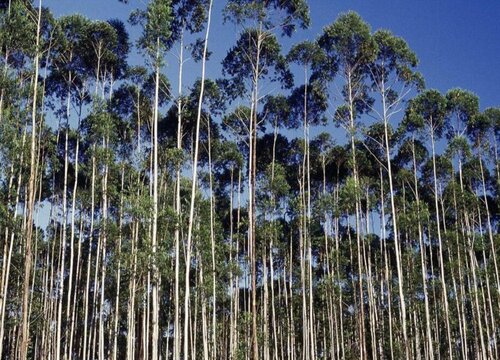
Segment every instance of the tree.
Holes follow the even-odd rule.
[[[156,0],[151,2],[145,12],[137,11],[131,15],[131,20],[133,24],[141,23],[143,27],[143,32],[138,44],[149,57],[155,72],[155,85],[153,115],[153,125],[151,141],[151,147],[153,154],[153,162],[152,179],[153,189],[152,194],[153,204],[151,237],[153,285],[152,286],[152,325],[153,329],[152,338],[152,359],[159,359],[158,347],[159,337],[159,276],[156,263],[156,256],[158,245],[157,235],[158,217],[158,173],[159,169],[158,162],[158,123],[159,115],[160,75],[164,53],[168,49],[171,33],[170,27],[171,17],[171,6],[170,1],[162,1]]]
[[[361,114],[367,111],[372,100],[368,96],[366,81],[368,75],[366,66],[376,57],[377,46],[370,33],[370,27],[355,13],[351,12],[342,15],[332,24],[326,27],[318,39],[318,43],[330,61],[321,64],[318,70],[318,77],[327,81],[333,80],[336,73],[340,73],[345,82],[341,86],[342,90],[340,96],[343,102],[337,109],[334,116],[336,122],[345,128],[350,140],[351,152],[351,167],[354,189],[354,193],[359,194],[359,181],[358,166],[356,156],[356,146],[357,120]],[[361,343],[360,350],[361,359],[366,355],[366,341],[364,331],[364,316],[362,268],[361,245],[362,232],[360,223],[361,219],[360,198],[356,195],[355,210],[356,234],[359,282],[358,286],[360,307],[359,334]]]
[[[40,0],[38,6],[37,26],[35,36],[34,57],[33,62],[34,72],[33,97],[32,101],[31,124],[30,168],[28,187],[27,194],[27,210],[25,226],[25,261],[24,272],[25,276],[23,288],[22,326],[20,350],[20,358],[26,358],[28,354],[28,349],[30,341],[28,312],[29,310],[29,291],[32,267],[32,255],[33,220],[36,194],[35,183],[37,176],[37,171],[35,158],[37,153],[36,142],[37,137],[38,89],[38,79],[40,56],[41,24],[42,4]]]
[[[324,53],[321,50],[318,45],[312,42],[304,42],[293,46],[288,55],[288,60],[297,63],[303,67],[304,75],[304,85],[300,88],[293,92],[291,96],[292,110],[293,116],[299,117],[302,111],[303,122],[304,144],[304,153],[302,184],[304,190],[303,201],[304,214],[303,215],[303,236],[305,240],[304,251],[301,250],[301,258],[303,262],[307,258],[308,266],[309,299],[307,304],[305,298],[306,294],[305,265],[301,263],[301,271],[303,299],[303,352],[306,357],[314,359],[316,355],[315,342],[313,310],[312,265],[312,252],[311,239],[309,233],[312,207],[311,202],[310,158],[309,151],[309,129],[310,123],[315,124],[319,123],[322,119],[322,115],[328,106],[326,97],[319,82],[313,82],[310,86],[308,77],[312,67],[325,61]],[[307,324],[309,320],[312,324]]]
[[[250,246],[250,263],[252,278],[252,352],[253,359],[257,359],[259,355],[257,337],[256,261],[255,234],[255,185],[256,141],[258,129],[257,117],[260,99],[260,83],[273,67],[277,70],[279,80],[290,83],[290,76],[287,71],[284,59],[280,54],[280,47],[272,31],[277,28],[282,30],[283,34],[290,36],[297,25],[305,27],[309,22],[308,8],[305,1],[288,2],[284,3],[276,1],[265,2],[250,0],[243,1],[230,1],[226,7],[226,18],[230,17],[237,24],[244,25],[248,20],[257,22],[256,28],[247,27],[243,30],[237,43],[228,53],[223,62],[224,74],[230,76],[229,87],[230,93],[240,97],[251,92],[250,107],[250,116],[248,124],[248,144],[249,148],[248,171],[248,205],[249,219],[248,242]],[[245,89],[245,82],[248,78],[251,83],[249,89]],[[275,9],[279,12],[272,12],[274,16],[271,15],[270,9]]]
[[[382,114],[371,107],[383,123],[384,127],[383,147],[385,151],[385,161],[387,165],[387,171],[391,203],[392,223],[396,256],[400,303],[401,310],[400,314],[402,325],[404,343],[408,344],[406,317],[406,301],[404,295],[404,284],[402,258],[397,222],[397,212],[395,204],[395,196],[394,191],[390,143],[389,139],[389,123],[394,115],[401,111],[401,104],[414,85],[418,88],[422,86],[423,82],[419,74],[414,72],[417,62],[417,57],[403,40],[394,36],[387,31],[379,30],[373,36],[377,49],[377,54],[373,64],[368,65],[373,86],[376,92],[380,94],[382,106]],[[410,356],[409,349],[405,344],[406,358]],[[403,88],[399,91],[395,89],[398,85]],[[432,354],[432,344],[429,349]]]
[[[436,226],[438,240],[439,260],[442,294],[445,311],[445,322],[449,354],[452,356],[451,331],[449,317],[448,294],[443,256],[444,248],[441,232],[443,214],[440,215],[439,203],[438,180],[437,182],[436,140],[440,138],[445,133],[447,126],[445,119],[447,102],[445,98],[436,90],[426,90],[410,102],[407,111],[405,120],[409,129],[426,129],[430,137],[431,143],[431,147],[434,189],[434,199]]]

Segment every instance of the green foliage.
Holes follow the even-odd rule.
[[[293,83],[292,76],[288,68],[285,57],[281,53],[281,47],[275,35],[269,34],[263,35],[258,29],[250,28],[242,32],[235,46],[231,48],[222,62],[223,68],[223,75],[229,76],[229,84],[226,86],[237,96],[243,96],[248,90],[245,86],[246,81],[254,76],[254,70],[258,66],[260,70],[259,73],[259,78],[269,77],[270,81],[279,81],[285,87],[291,87]]]
[[[152,59],[155,66],[159,66],[164,52],[169,49],[171,45],[170,38],[172,33],[170,26],[172,19],[172,10],[170,0],[154,0],[148,3],[146,11],[137,10],[132,13],[130,17],[130,22],[134,25],[141,25],[143,29],[142,34],[138,41],[137,46],[141,49]]]
[[[350,12],[345,14],[340,15],[334,23],[326,27],[318,40],[319,45],[325,52],[328,57],[335,59],[335,63],[346,73],[350,73],[355,74],[361,71],[362,66],[374,60],[377,54],[377,45],[371,35],[369,25],[363,21],[361,17],[355,12]]]
[[[185,28],[189,30],[192,33],[196,33],[201,31],[207,19],[207,11],[209,3],[209,0],[172,0],[172,24],[171,28],[172,34],[172,39],[177,40],[180,36],[181,31]]]
[[[21,66],[24,61],[24,57],[29,58],[36,52],[35,45],[36,23],[33,19],[33,16],[37,16],[35,12],[20,1],[13,1],[10,7],[10,12],[0,12],[0,27],[2,30],[0,33],[0,41],[1,47],[6,49],[8,56],[13,58],[14,62],[14,67]]]
[[[225,22],[229,20],[238,24],[242,24],[252,20],[256,20],[262,25],[264,30],[269,30],[279,25],[284,35],[289,36],[295,31],[297,26],[305,28],[309,25],[310,19],[309,8],[305,0],[293,0],[287,1],[273,0],[269,1],[255,0],[230,0],[226,6],[224,13]]]
[[[310,84],[299,86],[293,90],[289,98],[291,110],[292,123],[298,123],[307,120],[307,123],[312,126],[322,125],[326,125],[327,120],[324,114],[327,111],[329,104],[328,94],[324,86],[319,82],[316,81]],[[307,115],[307,119],[304,111],[304,107],[306,103]],[[305,97],[307,91],[307,98]]]
[[[420,94],[409,102],[403,123],[403,126],[409,131],[422,131],[426,126],[435,134],[436,138],[440,138],[445,133],[447,126],[445,119],[447,108],[447,103],[445,98],[436,90],[426,90]]]
[[[491,115],[491,109],[487,109],[484,113],[478,113],[473,116],[469,120],[467,124],[467,129],[466,133],[473,143],[474,146],[478,146],[483,145],[483,140],[488,137],[490,131],[494,129],[495,123],[495,119]]]
[[[373,34],[373,38],[377,46],[377,55],[373,65],[369,65],[374,69],[371,72],[372,81],[379,86],[381,82],[387,82],[391,80],[389,76],[394,72],[398,81],[407,84],[414,84],[418,90],[424,87],[422,76],[414,71],[418,63],[417,55],[411,50],[406,42],[402,38],[394,36],[389,30],[378,30]]]
[[[294,62],[306,68],[310,66],[317,66],[326,60],[325,55],[320,48],[317,43],[309,41],[305,41],[294,45],[289,52],[287,56],[287,61]]]

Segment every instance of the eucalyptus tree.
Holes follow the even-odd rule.
[[[217,310],[219,306],[218,299],[218,290],[219,284],[224,284],[223,279],[217,279],[221,268],[216,265],[224,262],[224,258],[219,255],[225,252],[223,246],[224,235],[221,231],[219,217],[216,213],[216,203],[220,202],[219,195],[215,193],[215,189],[214,164],[214,152],[216,160],[218,150],[222,144],[223,140],[219,126],[214,121],[214,117],[221,114],[224,108],[225,108],[221,90],[217,83],[211,80],[206,80],[204,75],[202,79],[195,82],[192,97],[196,97],[196,101],[205,102],[204,108],[196,111],[207,121],[203,125],[206,129],[206,136],[198,141],[204,146],[205,151],[200,154],[202,163],[208,163],[208,185],[210,210],[209,212],[210,224],[211,274],[212,287],[211,300],[212,313],[211,326],[211,355],[215,360],[219,353],[219,348],[224,349],[219,346],[218,335]],[[203,68],[208,56],[207,44],[205,44],[204,52],[202,56]],[[209,18],[211,20],[212,2],[209,9]],[[209,22],[207,25],[207,33],[206,41],[208,41]],[[201,81],[205,82],[202,88]],[[203,134],[198,135],[201,138]]]
[[[143,136],[152,136],[151,122],[154,115],[155,73],[149,73],[145,67],[135,67],[127,69],[126,80],[115,92],[110,105],[113,115],[122,121],[122,129],[128,133],[130,143],[124,138],[122,152],[120,158],[127,161],[134,171],[127,171],[125,186],[128,190],[123,204],[124,223],[128,223],[128,216],[130,216],[130,236],[124,230],[123,249],[130,256],[124,256],[123,263],[123,270],[118,267],[117,282],[119,287],[118,274],[122,273],[124,279],[128,279],[128,295],[127,299],[126,324],[127,331],[125,357],[133,360],[142,350],[141,343],[134,339],[144,336],[136,325],[141,319],[141,299],[147,286],[143,280],[148,275],[144,273],[145,262],[144,258],[150,255],[147,239],[143,234],[147,233],[150,214],[149,208],[150,202],[150,192],[146,188],[149,165],[148,145],[143,145]],[[169,84],[164,74],[160,74],[160,81],[158,105],[163,106],[169,101]],[[115,326],[117,326],[118,314],[118,295],[115,304]],[[114,348],[120,344],[117,338],[120,334],[119,330],[114,336]],[[158,135],[161,139],[161,130]],[[165,257],[159,256],[163,261]],[[134,135],[136,140],[131,140]],[[119,263],[122,257],[118,257]]]
[[[230,49],[223,62],[223,74],[229,77],[229,84],[234,93],[240,97],[250,95],[250,116],[247,123],[249,155],[248,162],[248,206],[249,218],[248,241],[250,249],[250,268],[252,279],[252,355],[255,360],[259,357],[257,335],[256,260],[255,235],[255,185],[256,141],[259,124],[257,118],[261,96],[261,82],[267,77],[273,77],[270,71],[274,70],[278,79],[290,81],[290,76],[287,71],[284,57],[280,53],[280,46],[273,32],[280,31],[286,36],[290,36],[297,26],[307,27],[309,23],[309,15],[307,3],[302,0],[291,2],[251,0],[230,0],[226,6],[225,16],[236,24],[243,26],[243,30],[235,46]]]
[[[94,224],[94,217],[98,226],[97,251],[95,259],[92,304],[91,308],[93,312],[91,319],[96,318],[91,327],[89,342],[84,344],[84,355],[96,348],[98,358],[104,358],[106,349],[106,325],[107,321],[106,310],[107,297],[106,284],[109,280],[108,266],[110,257],[113,253],[109,245],[115,238],[110,226],[114,205],[113,190],[116,185],[117,178],[114,171],[114,153],[116,141],[113,129],[116,125],[116,120],[110,111],[109,103],[113,96],[113,87],[116,81],[123,77],[128,49],[128,36],[122,23],[118,21],[112,20],[108,22],[98,21],[89,23],[85,30],[85,40],[83,44],[83,63],[88,73],[89,82],[93,82],[94,87],[91,110],[85,120],[87,147],[86,151],[92,163],[93,172],[92,187],[98,186],[101,201],[98,207],[101,211],[99,216],[94,216],[94,204],[91,207],[91,229]],[[70,272],[73,273],[73,244],[71,244]],[[87,271],[92,268],[91,255],[89,250]],[[88,272],[86,281],[90,281]],[[93,243],[89,242],[89,249]],[[100,184],[96,180],[100,180]]]
[[[2,129],[3,141],[10,139],[11,149],[15,151],[17,142],[18,153],[12,153],[8,147],[3,149],[2,154],[5,158],[5,165],[11,164],[10,173],[5,170],[1,175],[9,184],[5,211],[9,214],[1,229],[4,233],[4,248],[2,266],[2,283],[0,308],[1,314],[0,335],[4,336],[6,306],[9,287],[13,252],[16,248],[13,243],[19,241],[21,248],[26,254],[26,259],[22,265],[26,269],[31,269],[31,243],[32,227],[23,225],[23,230],[14,231],[15,221],[19,214],[17,208],[23,202],[31,206],[27,209],[29,216],[33,217],[33,209],[29,200],[34,202],[34,195],[25,191],[27,195],[24,202],[20,196],[20,182],[17,187],[17,195],[13,197],[14,174],[19,172],[18,180],[24,180],[20,173],[25,164],[31,164],[26,158],[26,143],[29,125],[22,126],[21,120],[29,118],[29,99],[38,94],[39,88],[28,88],[26,75],[32,76],[32,73],[38,73],[39,60],[42,55],[41,46],[41,9],[37,10],[18,2],[10,2],[1,9],[0,16],[2,27],[0,39],[2,50],[2,67],[0,97],[0,122]],[[25,293],[23,297],[22,326],[22,351],[27,352],[29,338],[28,319],[23,316],[29,308],[24,300],[28,301],[29,294]],[[31,105],[31,116],[32,140],[31,145],[35,146],[37,119],[39,108],[35,98]],[[25,279],[25,285],[31,283],[29,274]],[[0,344],[0,355],[2,355],[4,343]],[[31,70],[30,64],[36,65],[36,69]],[[36,149],[32,148],[33,155],[37,154]],[[21,75],[24,71],[28,74]]]
[[[33,49],[33,35],[36,31],[37,20],[31,4],[24,4],[20,1],[8,1],[0,10],[0,18],[2,30],[0,37],[0,43],[2,47],[2,68],[1,72],[2,82],[2,87],[0,90],[0,122],[1,124],[4,112],[4,108],[9,97],[9,79],[14,75],[13,73],[20,70],[26,62],[28,62]]]
[[[252,348],[254,358],[258,356],[257,331],[257,301],[256,297],[257,277],[256,261],[257,257],[255,232],[256,214],[256,172],[257,156],[256,145],[260,123],[258,116],[260,97],[259,93],[260,89],[259,81],[264,81],[268,74],[272,82],[275,71],[281,80],[290,82],[290,74],[287,68],[284,57],[280,53],[280,45],[274,35],[261,33],[255,29],[245,29],[236,44],[228,53],[223,62],[223,71],[226,76],[231,76],[226,83],[227,91],[233,91],[239,96],[246,96],[250,90],[251,98],[250,107],[242,106],[236,108],[231,115],[225,119],[225,123],[235,129],[235,125],[229,125],[234,122],[239,129],[237,132],[246,147],[248,167],[247,165],[249,227],[248,231],[249,261],[249,268],[252,278],[252,308],[253,320],[252,324],[253,332]],[[250,79],[250,89],[244,88]]]
[[[460,89],[453,89],[448,91],[446,95],[447,103],[447,119],[449,126],[446,136],[448,141],[448,147],[447,152],[451,158],[452,164],[456,161],[458,169],[458,186],[455,175],[451,184],[449,185],[451,194],[451,202],[455,209],[455,224],[456,252],[454,255],[458,264],[457,269],[457,275],[459,286],[459,291],[463,294],[466,288],[462,281],[464,269],[462,262],[467,260],[468,249],[473,245],[470,212],[464,201],[468,194],[464,186],[463,175],[463,163],[467,161],[471,156],[471,150],[466,138],[467,129],[472,125],[473,119],[479,114],[479,99],[475,95],[468,91]],[[465,358],[467,352],[466,347],[468,341],[467,337],[465,312],[462,305],[457,304],[457,312],[459,323],[461,342],[466,346],[462,346],[462,354]],[[451,274],[454,288],[455,288],[455,273],[452,268]],[[474,269],[475,263],[469,264],[475,278],[475,272],[479,269]],[[489,280],[487,277],[487,287],[489,290]],[[491,296],[488,296],[489,302],[491,305]],[[466,253],[462,256],[462,249]],[[464,240],[460,241],[460,235]],[[489,332],[486,337],[490,337]],[[460,243],[464,243],[461,247]]]
[[[208,46],[208,40],[210,31],[211,19],[211,14],[213,1],[210,0],[208,7],[208,15],[205,35],[203,48],[201,77],[198,104],[196,118],[196,127],[193,160],[192,181],[190,205],[189,215],[188,230],[186,245],[186,263],[185,280],[184,323],[184,338],[183,353],[185,358],[188,358],[189,337],[188,339],[189,313],[189,306],[190,302],[189,295],[190,288],[189,281],[189,276],[191,261],[191,246],[194,218],[194,213],[195,199],[197,184],[197,173],[199,149],[200,131],[204,97],[206,70],[206,65]],[[214,348],[213,355],[215,360],[216,355],[215,348],[216,350],[215,335],[214,336]],[[212,236],[212,259],[214,259],[214,245]],[[216,330],[215,325],[212,330],[215,334]],[[214,274],[216,269],[212,268]],[[213,300],[215,302],[215,293]],[[213,320],[215,322],[215,314]],[[210,130],[210,125],[207,126]],[[213,262],[213,267],[216,265]]]
[[[286,165],[288,142],[284,136],[279,134],[281,128],[296,128],[300,121],[291,115],[290,99],[281,94],[276,96],[270,95],[265,97],[265,102],[259,115],[264,126],[269,124],[273,129],[273,133],[268,133],[257,139],[257,148],[262,149],[257,155],[256,169],[258,178],[263,191],[257,194],[256,205],[259,212],[258,228],[263,229],[257,233],[259,241],[262,264],[262,278],[263,298],[261,302],[263,307],[263,357],[267,359],[279,357],[278,340],[279,322],[277,318],[275,282],[275,275],[280,268],[275,268],[276,259],[281,255],[275,253],[280,248],[279,239],[279,233],[282,228],[280,215],[287,198],[279,191],[288,187],[287,178],[283,179],[283,175],[287,174]],[[270,344],[272,339],[272,351]]]
[[[401,248],[397,224],[397,210],[395,205],[390,143],[389,138],[389,130],[390,122],[395,115],[402,111],[402,104],[405,98],[414,87],[421,87],[423,82],[419,74],[414,71],[418,61],[416,55],[403,39],[392,35],[389,31],[379,30],[373,36],[377,49],[376,57],[373,62],[368,65],[374,91],[379,94],[381,105],[380,113],[373,105],[370,110],[375,113],[377,118],[383,122],[384,128],[383,147],[385,151],[385,159],[387,170],[391,203],[392,223],[396,256],[398,282],[401,310],[400,314],[402,325],[406,357],[410,356],[409,352],[406,319],[406,303],[404,295],[404,284]]]
[[[444,261],[444,247],[441,229],[444,214],[440,215],[438,183],[437,176],[436,141],[443,136],[447,128],[446,118],[447,104],[446,99],[437,90],[426,90],[410,101],[405,116],[405,122],[408,129],[413,130],[426,131],[430,138],[431,144],[432,166],[432,172],[434,191],[435,226],[437,232],[440,276],[442,291],[442,296],[444,307],[444,316],[446,331],[446,337],[448,345],[448,356],[453,356],[453,352],[449,314],[448,295],[448,290],[446,282],[445,266]]]
[[[29,310],[30,285],[32,269],[32,252],[33,222],[35,209],[36,193],[37,164],[35,158],[37,154],[37,127],[38,107],[39,103],[38,96],[40,59],[41,53],[41,28],[42,2],[39,0],[37,12],[36,31],[34,34],[33,61],[33,90],[31,118],[31,135],[30,158],[29,162],[30,168],[27,192],[27,200],[25,228],[25,250],[24,273],[22,316],[22,323],[21,338],[19,354],[21,358],[26,358],[28,354],[28,350],[30,342],[29,325],[29,320],[28,316]]]
[[[324,54],[316,43],[306,41],[293,46],[287,57],[288,61],[295,62],[303,68],[304,74],[304,85],[293,91],[290,99],[293,116],[302,116],[303,120],[304,152],[304,157],[302,169],[303,206],[304,212],[302,221],[303,225],[302,236],[305,243],[301,248],[301,262],[308,261],[307,280],[309,284],[309,294],[308,305],[305,299],[306,295],[305,264],[301,265],[301,271],[303,298],[303,351],[306,357],[314,359],[316,355],[314,330],[312,272],[312,249],[309,231],[311,219],[311,186],[309,144],[309,128],[311,124],[316,125],[324,120],[323,115],[328,106],[327,98],[319,81],[309,83],[309,75],[314,66],[326,61]]]
[[[394,279],[392,275],[383,278],[378,268],[390,267],[392,273],[393,261],[387,262],[383,252],[388,250],[392,252],[395,245],[388,240],[385,228],[386,224],[385,213],[385,191],[388,181],[384,174],[387,168],[385,150],[383,146],[385,135],[385,126],[381,120],[372,124],[364,130],[365,138],[357,147],[358,172],[360,177],[359,188],[359,194],[361,201],[361,207],[364,218],[364,231],[366,235],[363,236],[362,253],[363,261],[366,267],[367,322],[367,353],[371,352],[371,356],[375,358],[382,355],[380,348],[384,335],[380,331],[380,325],[377,314],[378,307],[376,304],[380,293],[389,303],[393,302],[392,290]],[[390,327],[389,340],[390,356],[394,357],[393,338],[401,337],[399,333],[392,333]],[[372,219],[371,213],[379,208],[381,209],[380,229],[377,225]],[[392,147],[394,141],[394,135],[390,126],[388,126],[388,140]],[[389,307],[388,316],[389,324],[393,322],[391,307]]]
[[[158,208],[158,127],[159,111],[160,75],[163,63],[163,58],[170,45],[171,30],[170,25],[172,20],[171,11],[171,1],[166,1],[154,0],[149,3],[145,11],[135,11],[131,16],[131,20],[133,24],[142,24],[143,31],[137,45],[148,57],[151,65],[154,69],[155,75],[155,85],[152,128],[151,147],[153,162],[153,168],[151,176],[152,186],[152,199],[153,205],[151,238],[153,283],[152,288],[152,358],[155,359],[159,358],[158,348],[159,338],[159,275],[157,270],[156,261],[158,242],[157,238]]]
[[[417,138],[419,135],[406,130],[404,122],[398,130],[406,133],[399,146],[397,154],[393,160],[402,173],[407,170],[406,165],[413,176],[413,186],[409,185],[414,195],[414,204],[409,205],[413,211],[405,218],[406,222],[401,230],[410,237],[415,236],[415,224],[416,226],[416,235],[419,241],[418,245],[420,256],[420,260],[422,284],[422,289],[424,300],[426,337],[424,341],[428,351],[428,358],[433,359],[435,354],[432,329],[431,306],[429,298],[429,275],[427,262],[426,249],[433,244],[427,245],[425,241],[425,225],[428,214],[428,208],[426,202],[421,200],[419,178],[419,174],[423,164],[427,161],[428,155],[428,151],[421,139]],[[416,217],[416,225],[414,221]]]
[[[150,146],[141,144],[143,135],[152,137],[152,126],[156,77],[155,73],[150,73],[144,68],[128,69],[127,80],[115,92],[109,107],[110,114],[117,124],[114,135],[120,143],[114,146],[116,157],[113,169],[114,179],[114,193],[115,205],[113,209],[114,220],[112,230],[114,234],[115,250],[110,262],[116,270],[115,279],[109,279],[110,288],[116,290],[115,299],[109,299],[112,318],[115,323],[109,327],[109,342],[110,356],[130,359],[140,356],[149,356],[148,344],[150,340],[151,303],[149,298],[151,290],[151,246],[150,242],[151,220],[151,161]],[[157,265],[158,275],[163,277],[167,261],[166,246],[162,241],[158,245]],[[166,103],[168,91],[166,78],[161,73],[158,102],[160,106]],[[160,214],[158,221],[159,234],[170,231],[169,222]],[[128,283],[128,289],[125,293],[126,305],[121,295],[120,282],[123,277]],[[167,184],[168,176],[162,175],[159,179],[159,184]],[[159,161],[163,163],[164,157],[160,150]],[[116,201],[118,188],[120,192],[120,199]],[[119,329],[126,328],[126,334]],[[160,198],[169,196],[163,193]],[[167,312],[160,308],[161,314]],[[121,315],[122,310],[127,317]],[[166,207],[165,214],[170,210]],[[116,288],[113,283],[116,278]],[[126,336],[126,342],[121,340]]]
[[[358,264],[359,314],[360,357],[364,358],[366,354],[366,344],[364,330],[363,279],[362,273],[361,240],[362,236],[361,223],[361,213],[359,193],[359,179],[356,155],[357,122],[360,116],[369,110],[369,105],[372,101],[368,94],[367,83],[368,72],[366,66],[376,58],[377,45],[371,35],[369,26],[363,21],[359,15],[354,12],[350,12],[339,16],[335,22],[324,29],[317,41],[329,60],[320,65],[317,77],[330,82],[334,81],[337,74],[340,78],[340,92],[341,105],[336,109],[334,117],[336,122],[344,127],[350,140],[351,154],[351,172],[353,181],[355,198],[355,220]]]
[[[311,141],[311,146],[314,150],[313,161],[313,171],[311,177],[317,185],[317,194],[314,209],[315,216],[322,227],[323,233],[323,245],[318,240],[318,263],[317,268],[323,269],[323,274],[318,276],[318,281],[324,284],[324,289],[320,293],[319,297],[326,303],[326,323],[324,323],[322,331],[324,338],[323,350],[333,358],[335,357],[336,339],[336,326],[337,314],[334,302],[335,296],[335,292],[331,284],[335,276],[334,271],[333,258],[335,251],[332,241],[332,234],[334,223],[334,205],[336,190],[334,186],[332,167],[334,160],[333,152],[336,145],[330,134],[323,131]]]
[[[446,136],[449,141],[449,145],[453,153],[452,156],[457,159],[458,167],[458,171],[461,191],[463,192],[464,188],[462,176],[462,163],[470,151],[465,137],[466,133],[474,118],[479,112],[479,99],[473,94],[467,91],[460,89],[453,89],[448,91],[446,95],[447,105],[447,119],[449,126],[447,130]]]
[[[238,148],[235,142],[225,140],[220,142],[216,148],[213,170],[215,179],[214,192],[220,200],[215,202],[215,209],[221,220],[228,244],[228,252],[229,256],[226,259],[229,269],[227,293],[228,291],[229,303],[225,302],[228,313],[225,318],[229,317],[229,323],[223,324],[224,328],[229,327],[229,332],[225,331],[226,337],[226,349],[229,351],[220,355],[229,358],[235,358],[237,350],[238,336],[237,330],[239,307],[239,270],[238,265],[240,260],[241,242],[240,216],[241,212],[240,200],[241,177],[243,162],[243,157]],[[225,192],[227,196],[223,195]]]
[[[178,81],[178,95],[176,103],[177,109],[177,147],[178,151],[182,151],[183,125],[183,75],[184,65],[187,60],[184,55],[184,52],[187,47],[185,44],[185,34],[186,30],[192,34],[196,34],[202,31],[207,20],[207,14],[209,14],[211,8],[209,0],[174,0],[172,3],[172,20],[171,29],[172,33],[170,39],[172,44],[179,43],[178,64],[179,62]],[[174,359],[179,359],[180,353],[180,328],[179,324],[180,308],[179,302],[180,240],[180,234],[179,227],[176,227],[174,235],[175,239],[174,250],[175,261],[174,320]],[[176,172],[176,184],[175,207],[176,215],[179,222],[181,217],[181,167],[178,166]],[[201,40],[197,40],[193,47],[193,58],[197,58],[195,53],[200,46],[204,47]]]
[[[65,255],[67,211],[67,180],[69,163],[68,144],[70,127],[71,109],[72,103],[78,110],[78,132],[79,130],[82,108],[87,99],[86,83],[90,75],[84,59],[87,55],[85,51],[87,43],[87,30],[91,22],[83,16],[66,16],[58,20],[59,37],[56,46],[56,50],[47,83],[48,94],[61,101],[61,114],[66,121],[65,130],[64,180],[63,197],[63,217],[62,222],[63,230],[61,240],[61,263],[59,271],[60,283],[58,292],[57,347],[62,343],[61,336],[64,286],[65,262],[64,264]],[[66,309],[66,324],[70,323],[70,315],[72,296],[73,264],[74,254],[75,221],[76,203],[78,183],[79,155],[79,139],[78,137],[74,157],[74,185],[72,195],[70,249],[70,270],[68,276],[67,304]],[[68,325],[65,332],[65,339],[70,339],[69,334],[73,333]],[[55,353],[61,354],[57,348]],[[69,344],[70,354],[72,344]],[[66,347],[69,341],[65,341]]]

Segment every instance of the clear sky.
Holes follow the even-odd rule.
[[[335,20],[339,13],[353,10],[357,12],[371,25],[373,30],[384,28],[405,39],[417,54],[420,60],[419,70],[424,75],[427,87],[439,89],[444,92],[453,87],[459,87],[473,91],[480,97],[482,109],[492,106],[500,106],[500,0],[328,0],[309,0],[312,23],[310,29],[298,31],[287,44],[307,39],[312,40],[321,32],[322,28]],[[56,16],[78,12],[92,19],[101,19],[118,18],[126,21],[130,12],[135,8],[145,6],[148,0],[130,0],[128,4],[119,3],[118,0],[42,0],[43,5],[50,7]],[[227,50],[236,41],[238,31],[232,24],[222,25],[220,12],[226,0],[214,0],[214,20],[209,45],[214,54],[209,66],[209,76],[220,76],[219,65]],[[139,60],[134,51],[130,61],[135,62]],[[137,36],[137,28],[131,34],[132,39]],[[176,67],[170,66],[173,78]],[[198,73],[199,65],[191,69]]]

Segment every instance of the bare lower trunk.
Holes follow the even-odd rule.
[[[20,355],[22,359],[27,358],[30,341],[28,312],[29,310],[30,283],[31,279],[30,275],[32,271],[32,248],[33,220],[36,194],[35,193],[35,182],[37,177],[35,163],[36,165],[35,157],[37,153],[36,145],[37,125],[37,109],[38,89],[39,59],[41,28],[42,0],[39,0],[38,7],[38,17],[36,39],[35,49],[34,68],[35,69],[33,87],[33,96],[31,118],[31,138],[30,161],[30,173],[28,185],[27,212],[26,216],[25,237],[25,250],[24,273],[22,304],[22,326],[21,330]]]
[[[208,43],[208,38],[210,30],[212,4],[213,0],[210,0],[204,45],[202,64],[202,71],[200,93],[198,101],[198,108],[196,122],[195,149],[194,153],[192,181],[190,207],[187,238],[186,245],[186,260],[185,283],[184,316],[184,357],[187,358],[189,353],[189,323],[190,315],[189,311],[190,295],[190,287],[189,282],[191,258],[192,236],[194,221],[194,212],[197,183],[198,158],[199,146],[200,124],[201,122],[205,83],[206,63]]]

